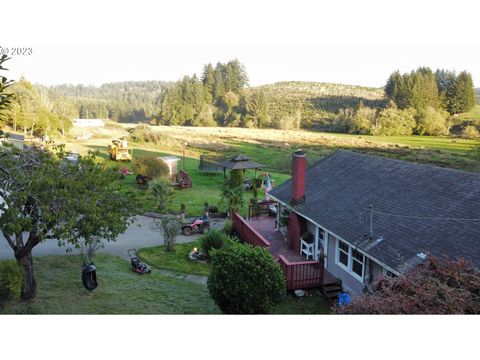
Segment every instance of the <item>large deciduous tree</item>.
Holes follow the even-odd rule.
[[[37,285],[35,280],[32,253],[33,248],[49,238],[56,239],[59,244],[70,248],[79,247],[79,239],[84,242],[95,241],[99,238],[113,242],[119,234],[125,231],[137,209],[133,196],[120,193],[115,181],[117,174],[96,161],[95,154],[91,153],[75,162],[67,161],[62,146],[55,146],[50,149],[31,147],[23,151],[18,150],[10,146],[2,146],[0,150],[0,229],[14,253],[16,259],[22,270],[22,290],[21,295],[23,299],[33,299],[37,292]]]

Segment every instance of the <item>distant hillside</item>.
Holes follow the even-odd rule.
[[[478,102],[480,103],[480,88],[475,88],[475,90],[477,101]]]
[[[310,82],[281,82],[277,83],[250,88],[246,91],[256,91],[261,90],[264,92],[269,104],[270,113],[272,117],[283,117],[286,113],[294,117],[296,113],[301,112],[302,122],[306,127],[315,126],[323,128],[328,128],[339,109],[346,108],[356,108],[361,100],[367,106],[376,108],[385,106],[386,102],[383,88],[375,88],[350,85],[328,83]]]
[[[280,82],[256,87],[253,89],[262,89],[267,95],[278,96],[284,96],[288,98],[321,98],[336,97],[359,98],[370,100],[381,100],[384,96],[384,92],[383,88],[376,88],[341,84],[317,82],[305,82],[293,81],[291,82]]]
[[[98,87],[94,86],[76,85],[67,84],[51,86],[35,85],[40,91],[46,92],[50,98],[64,97],[72,101],[78,111],[80,118],[108,118],[122,122],[139,122],[146,121],[159,114],[162,96],[166,88],[174,83],[161,81],[126,81],[122,82],[107,83]]]

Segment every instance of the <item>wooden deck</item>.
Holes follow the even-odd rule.
[[[269,250],[273,257],[278,261],[280,254],[291,263],[300,263],[298,262],[306,263],[307,261],[305,256],[298,253],[289,247],[288,243],[283,235],[280,231],[275,231],[275,218],[266,216],[262,217],[258,217],[253,219],[247,220],[247,223],[266,239],[270,244]],[[328,271],[324,269],[323,280],[323,284],[335,284],[338,279]]]
[[[248,220],[247,223],[249,224],[263,236],[267,240],[270,242],[270,252],[275,259],[278,259],[278,255],[283,255],[288,261],[293,262],[305,261],[306,260],[305,256],[302,256],[289,247],[288,243],[283,235],[280,231],[275,231],[275,219],[272,217],[260,217],[253,219]]]

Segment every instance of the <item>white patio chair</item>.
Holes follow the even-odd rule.
[[[314,255],[314,243],[308,243],[301,239],[301,246],[300,255],[305,254],[306,256],[306,260],[309,260],[310,255],[311,256],[313,261]]]

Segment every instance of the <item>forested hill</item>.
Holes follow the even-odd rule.
[[[260,91],[264,93],[269,106],[270,115],[273,121],[283,119],[286,113],[294,117],[296,113],[301,112],[301,126],[306,127],[319,126],[323,128],[329,128],[331,125],[331,119],[336,118],[340,109],[357,108],[360,102],[369,107],[376,108],[384,107],[386,104],[384,89],[351,85],[317,82],[308,82],[292,81],[290,82],[280,82],[272,84],[255,87],[246,90],[251,92]]]
[[[340,108],[356,108],[361,100],[369,107],[381,107],[384,103],[384,89],[340,84],[313,82],[300,82],[292,81],[245,88],[244,90],[247,97],[259,92],[264,93],[268,104],[268,109],[273,123],[291,122],[301,112],[300,126],[307,127],[314,125],[321,119],[332,119]],[[173,87],[175,83],[160,81],[127,81],[104,84],[100,86],[74,85],[67,84],[51,86],[35,85],[41,92],[46,92],[49,98],[64,97],[72,102],[77,110],[80,118],[108,118],[122,122],[143,122],[155,119],[161,122],[162,102],[165,90]],[[280,124],[273,127],[291,127],[287,124]]]
[[[361,98],[369,100],[378,100],[384,98],[384,88],[378,88],[366,87],[360,86],[330,83],[318,82],[308,82],[293,81],[289,82],[281,82],[255,87],[254,89],[263,90],[267,96],[280,96],[288,98],[304,98],[327,97],[350,97]]]
[[[72,85],[68,84],[51,86],[35,85],[40,91],[47,93],[48,97],[54,99],[60,97],[64,97],[69,100],[74,104],[78,111],[80,118],[108,118],[122,122],[137,122],[148,121],[157,116],[161,111],[161,106],[162,96],[166,88],[174,86],[172,82],[158,81],[150,80],[152,81],[131,81],[107,83],[100,86]]]

